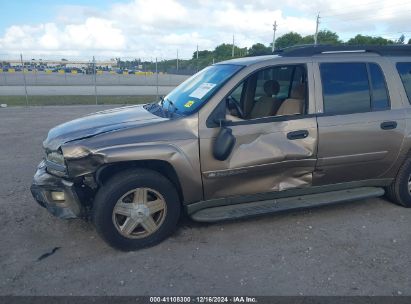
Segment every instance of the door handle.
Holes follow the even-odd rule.
[[[292,140],[299,139],[303,139],[307,137],[308,137],[309,133],[307,130],[297,130],[299,131],[295,131],[287,133],[287,139]]]
[[[395,121],[385,121],[387,122],[382,122],[380,126],[381,128],[381,129],[385,130],[389,130],[394,129],[397,127],[397,122]]]

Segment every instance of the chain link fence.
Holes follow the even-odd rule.
[[[54,58],[38,56],[27,57],[23,55],[13,57],[0,54],[0,102],[3,106],[8,105],[39,105],[42,98],[44,104],[73,104],[77,100],[87,103],[109,103],[111,99],[115,103],[132,103],[135,96],[136,103],[150,99],[158,100],[160,95],[165,95],[191,75],[213,62],[201,62],[197,59],[157,58],[153,57],[147,58],[114,58],[110,59],[97,57],[85,58]]]

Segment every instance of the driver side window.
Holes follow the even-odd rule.
[[[301,115],[306,113],[307,95],[307,76],[305,65],[288,65],[286,66],[277,66],[268,68],[255,72],[249,76],[236,87],[228,97],[227,102],[227,119],[232,121],[256,119],[266,117],[290,115]]]

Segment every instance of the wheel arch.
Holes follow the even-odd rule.
[[[96,181],[100,186],[104,184],[113,175],[126,170],[135,169],[147,169],[155,171],[161,174],[171,181],[175,187],[179,196],[180,201],[184,203],[185,198],[180,180],[174,167],[168,162],[163,160],[158,160],[155,159],[151,160],[142,160],[124,161],[113,163],[106,164],[102,166],[97,170],[95,175]]]
[[[385,177],[392,178],[394,182],[394,180],[398,174],[402,166],[407,160],[411,158],[411,138],[408,137],[403,144],[403,146],[400,151],[395,162],[393,164],[390,169],[389,169],[383,174]]]

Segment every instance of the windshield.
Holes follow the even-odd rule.
[[[163,109],[168,109],[169,111],[185,115],[192,113],[199,109],[219,88],[239,70],[243,67],[242,66],[227,64],[220,64],[207,67],[194,75],[185,81],[168,94],[159,105],[162,105]]]

